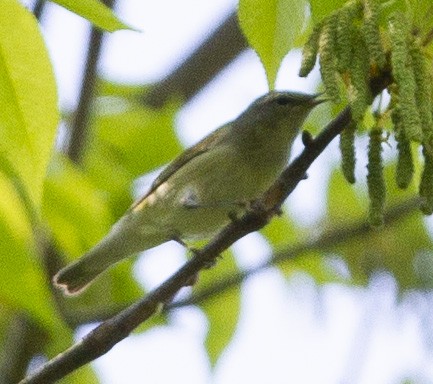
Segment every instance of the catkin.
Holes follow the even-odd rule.
[[[398,95],[399,99],[398,104],[399,112],[405,132],[406,137],[411,140],[422,142],[422,134],[421,121],[415,99],[416,85],[412,65],[412,61],[409,52],[407,41],[409,34],[407,26],[407,22],[402,13],[395,13],[391,19],[389,27],[391,46],[391,59],[393,74],[398,90]]]
[[[350,66],[352,62],[353,52],[354,13],[352,7],[346,6],[339,11],[338,16],[338,21],[336,31],[336,41],[337,63],[338,72],[342,73],[347,70]]]
[[[321,76],[326,92],[333,102],[337,103],[340,102],[340,97],[337,68],[336,63],[336,50],[335,45],[337,24],[338,20],[337,13],[333,13],[327,18],[322,30],[319,41],[320,66]]]
[[[369,215],[369,221],[372,226],[379,226],[383,224],[383,216],[386,194],[386,190],[383,172],[382,155],[382,130],[375,127],[370,131],[369,136],[368,161],[367,170],[368,168],[367,181],[368,191],[370,200]]]
[[[365,55],[366,49],[365,43],[358,29],[354,41],[354,51],[352,63],[350,70],[350,83],[348,89],[348,95],[351,106],[353,119],[357,122],[361,121],[367,108],[371,101],[372,97],[369,85],[369,66],[368,57]]]
[[[423,150],[424,162],[424,168],[422,173],[420,185],[419,190],[420,197],[422,198],[421,209],[422,212],[427,215],[431,215],[433,212],[433,156],[424,146]]]
[[[356,182],[355,175],[356,154],[355,153],[355,141],[356,123],[353,122],[343,130],[340,134],[340,139],[339,144],[341,155],[341,164],[342,172],[345,178],[348,182],[352,184]]]
[[[319,46],[319,41],[323,25],[323,23],[320,23],[315,26],[306,43],[303,48],[302,54],[302,58],[301,67],[299,73],[299,77],[306,77],[311,72],[315,65]]]
[[[382,44],[380,31],[378,22],[379,6],[376,0],[364,0],[364,22],[362,28],[363,36],[367,46],[371,61],[371,62],[376,64],[379,68],[383,68],[386,63],[386,58],[384,50]]]
[[[420,46],[414,41],[410,48],[410,53],[413,65],[413,70],[416,87],[416,104],[418,108],[422,129],[423,141],[428,142],[432,139],[433,135],[432,97],[432,76],[425,56]]]
[[[402,189],[406,189],[412,180],[414,172],[414,166],[411,148],[410,142],[407,139],[403,131],[396,133],[397,149],[398,152],[396,170],[396,182],[398,187]]]
[[[397,161],[395,178],[397,186],[402,189],[406,189],[412,180],[414,172],[414,166],[412,152],[410,142],[406,136],[404,127],[400,112],[398,99],[400,98],[396,92],[396,87],[392,86],[389,90],[391,95],[392,104],[391,113],[391,117],[394,128],[395,136],[397,143]]]

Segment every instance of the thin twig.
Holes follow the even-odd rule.
[[[346,223],[336,228],[325,232],[316,239],[312,239],[290,247],[290,248],[277,252],[265,262],[251,269],[237,273],[223,279],[220,279],[215,283],[186,299],[180,300],[166,306],[165,310],[170,310],[191,305],[195,305],[237,286],[250,277],[268,268],[286,261],[295,259],[308,252],[333,248],[350,240],[366,236],[373,233],[378,233],[378,229],[371,227],[364,218],[356,222]],[[399,220],[419,210],[420,201],[420,197],[414,197],[392,207],[387,210],[384,215],[384,220],[386,228],[388,228]]]
[[[46,0],[36,0],[35,5],[34,3],[33,9],[32,11],[37,20],[41,20],[46,4]]]
[[[34,354],[41,352],[45,343],[47,342],[48,334],[25,313],[18,313],[10,314],[6,313],[5,315],[8,322],[2,338],[2,345],[0,351],[0,382],[3,384],[15,384],[26,372],[28,364]]]
[[[96,27],[92,27],[89,41],[84,74],[82,82],[78,106],[75,112],[75,117],[71,127],[69,141],[65,153],[74,163],[79,164],[82,159],[83,149],[87,141],[88,129],[95,87],[97,76],[97,69],[102,46],[103,32]],[[108,7],[113,8],[114,0],[105,0],[104,2]]]

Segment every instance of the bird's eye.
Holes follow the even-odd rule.
[[[279,105],[288,105],[291,101],[291,99],[289,97],[285,96],[281,96],[276,99],[276,103]]]

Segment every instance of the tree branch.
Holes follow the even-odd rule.
[[[239,239],[247,234],[263,227],[278,210],[278,208],[301,180],[312,163],[326,147],[351,121],[351,111],[348,107],[323,130],[286,169],[266,193],[254,205],[251,210],[238,220],[232,222],[220,231],[207,245],[197,252],[195,256],[168,279],[138,302],[132,305],[117,315],[101,324],[87,335],[79,342],[44,365],[36,372],[20,382],[22,384],[44,384],[51,383],[106,353],[116,344],[125,338],[139,325],[161,309],[165,304],[170,302],[174,296],[181,288],[190,284],[201,270],[216,262],[218,255]]]
[[[237,273],[223,279],[219,279],[216,283],[198,292],[192,296],[186,299],[177,301],[166,306],[165,310],[170,310],[191,305],[195,305],[237,286],[250,277],[274,265],[276,265],[288,260],[292,260],[297,258],[308,252],[333,248],[348,241],[381,231],[368,224],[367,220],[363,219],[356,222],[346,223],[334,229],[324,232],[320,237],[294,245],[284,250],[275,253],[265,262],[251,269]],[[384,214],[384,221],[386,228],[413,213],[419,209],[421,199],[418,197],[414,197],[388,209]]]
[[[9,324],[5,333],[2,339],[2,346],[0,352],[0,380],[2,384],[15,384],[25,373],[29,362],[34,355],[41,352],[44,344],[47,341],[48,335],[43,329],[32,321],[30,317],[23,313],[17,313],[8,315]]]
[[[168,99],[174,95],[180,95],[185,102],[191,98],[220,71],[242,51],[248,47],[247,43],[239,27],[236,12],[232,12],[227,18],[215,31],[210,37],[206,40],[176,69],[168,76],[143,95],[143,102],[148,105],[154,107],[161,107]]]
[[[46,0],[36,0],[36,1],[33,7],[32,11],[37,20],[40,20],[44,11],[46,3]]]
[[[81,87],[79,101],[72,126],[70,130],[70,135],[68,144],[65,153],[74,163],[79,164],[81,161],[84,146],[86,142],[88,125],[90,118],[92,103],[97,76],[97,68],[102,46],[103,31],[95,27],[92,27],[89,41],[84,74]],[[115,0],[104,0],[105,5],[112,8]]]

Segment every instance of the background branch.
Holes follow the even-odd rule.
[[[149,106],[160,107],[173,95],[180,96],[186,102],[196,94],[201,89],[219,72],[241,52],[247,48],[247,43],[239,27],[235,10],[227,18],[186,60],[168,76],[160,82],[156,84],[147,92],[143,96],[143,102]]]
[[[27,368],[29,362],[35,354],[41,352],[44,344],[47,340],[47,335],[42,328],[37,325],[24,313],[11,314],[9,324],[3,337],[3,343],[0,352],[0,382],[3,384],[15,384],[25,375]]]
[[[46,0],[36,0],[36,1],[33,7],[32,11],[36,19],[40,20],[44,11],[46,3]]]
[[[356,222],[346,223],[336,228],[325,232],[317,238],[290,247],[284,250],[277,252],[265,262],[251,269],[237,273],[223,279],[219,279],[216,283],[198,292],[192,296],[186,299],[177,301],[166,306],[165,310],[170,310],[190,305],[195,305],[203,302],[208,299],[224,292],[240,284],[245,280],[254,275],[268,268],[281,263],[285,261],[295,259],[310,251],[321,250],[321,251],[333,248],[348,241],[381,231],[376,228],[373,228],[364,218]],[[420,197],[414,197],[392,207],[387,210],[384,214],[384,224],[387,228],[402,219],[419,210],[420,202]]]
[[[78,105],[75,114],[74,120],[70,129],[70,135],[68,144],[65,153],[75,164],[80,164],[83,152],[83,148],[86,143],[88,125],[91,113],[92,104],[97,76],[97,69],[102,46],[103,32],[95,27],[92,27],[87,51],[85,68]],[[114,4],[114,0],[103,0],[108,7],[112,8]]]

